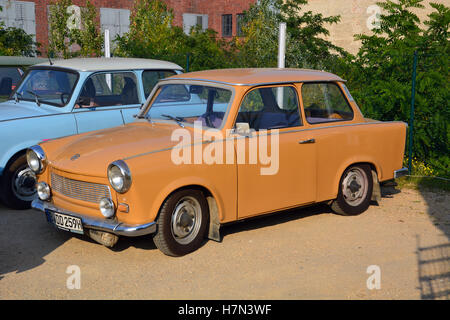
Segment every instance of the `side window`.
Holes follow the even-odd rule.
[[[137,90],[137,81],[134,73],[130,72],[118,72],[116,73],[102,73],[94,74],[86,80],[80,93],[77,103],[76,108],[88,107],[117,106],[139,104],[139,100]]]
[[[311,124],[336,121],[353,120],[353,111],[337,84],[333,83],[305,83],[302,87],[302,96],[306,118],[307,122]]]
[[[246,94],[242,102],[237,116],[236,123],[248,123],[250,128],[257,131],[263,129],[274,129],[292,127],[303,125],[299,114],[298,101],[296,91],[293,87],[287,86],[280,86],[278,87],[267,87],[255,89]]]
[[[142,79],[145,97],[147,98],[153,89],[154,87],[160,79],[163,79],[176,74],[174,71],[168,70],[159,70],[161,71],[153,70],[147,70],[142,73]]]

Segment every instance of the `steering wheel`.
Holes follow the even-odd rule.
[[[207,112],[207,113],[203,115],[207,126],[211,128],[214,128],[213,124],[210,117],[211,115],[211,113]]]
[[[64,92],[60,94],[60,99],[63,105],[67,104],[69,101],[70,94],[65,92]],[[65,99],[64,97],[66,96],[67,98]]]

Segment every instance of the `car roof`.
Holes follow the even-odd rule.
[[[58,67],[80,71],[97,71],[120,70],[154,69],[175,70],[182,70],[182,67],[174,63],[160,60],[136,58],[118,58],[120,57],[107,58],[101,57],[103,58],[77,58],[61,60],[53,60],[51,65],[49,61],[33,66],[36,67]]]
[[[286,68],[282,69],[278,68],[247,68],[243,69],[222,69],[212,70],[193,72],[175,75],[167,78],[165,80],[183,79],[184,80],[198,80],[235,85],[244,85],[248,86],[264,84],[277,83],[308,82],[333,81],[346,82],[343,79],[331,73],[315,70]]]
[[[32,65],[46,61],[48,59],[42,58],[31,57],[19,56],[0,56],[0,66],[27,66]]]

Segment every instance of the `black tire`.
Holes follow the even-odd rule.
[[[22,210],[30,208],[32,200],[36,197],[35,184],[36,179],[34,175],[28,167],[26,155],[22,154],[11,159],[4,171],[0,183],[0,197],[3,203],[8,207],[13,209]],[[23,178],[21,180],[23,183],[23,190],[18,190],[16,182],[19,176]]]
[[[204,239],[209,223],[209,209],[208,204],[202,192],[195,189],[185,189],[174,193],[167,198],[161,207],[157,221],[157,231],[153,237],[153,240],[158,249],[168,256],[182,256],[198,249],[201,245]],[[180,236],[181,232],[187,232],[186,236]],[[195,218],[190,215],[192,212]],[[193,224],[188,226],[189,222]],[[190,232],[187,231],[190,227]],[[180,222],[178,225],[176,221]]]
[[[360,164],[351,166],[345,170],[340,180],[338,193],[338,197],[331,203],[331,209],[338,214],[348,216],[359,215],[368,209],[371,200],[373,189],[373,180],[370,166],[365,164]],[[355,181],[358,180],[353,185],[351,181]],[[364,180],[364,184],[360,182]]]

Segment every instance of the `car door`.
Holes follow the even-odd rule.
[[[132,109],[133,114],[137,113],[140,103],[136,77],[134,72],[104,72],[91,75],[84,83],[79,96],[73,110],[77,123],[78,133],[80,133],[112,127],[121,125],[125,123],[122,111],[124,109]]]
[[[314,202],[316,194],[316,153],[314,141],[310,131],[304,129],[299,106],[298,94],[294,86],[288,85],[284,86],[268,86],[256,88],[247,93],[242,102],[236,120],[236,129],[238,133],[235,142],[238,178],[238,219],[308,203]],[[246,127],[250,128],[250,134],[244,135],[239,130]]]

